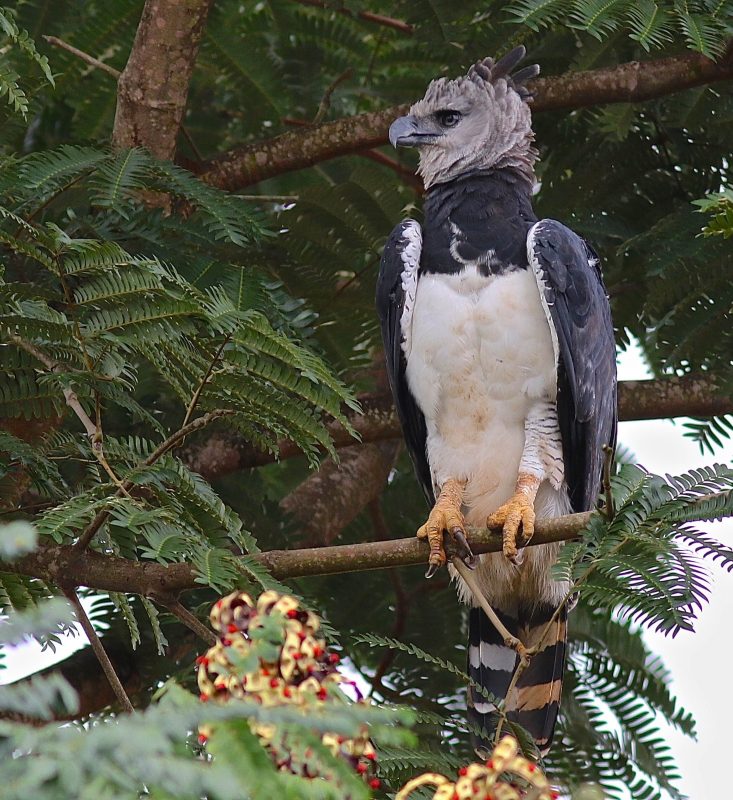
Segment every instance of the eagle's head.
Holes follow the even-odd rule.
[[[454,79],[441,78],[431,82],[423,98],[412,106],[408,115],[395,120],[389,129],[389,139],[393,146],[413,146],[419,148],[420,156],[419,174],[423,177],[426,188],[436,183],[442,183],[471,170],[510,166],[517,168],[532,180],[536,152],[532,146],[533,135],[529,105],[530,93],[523,84],[539,74],[539,65],[530,65],[511,75],[512,71],[526,55],[525,47],[519,46],[497,61],[487,58],[474,64],[465,76]]]

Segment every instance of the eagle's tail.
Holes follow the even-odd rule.
[[[534,738],[540,752],[544,755],[550,748],[558,713],[561,694],[567,632],[567,606],[563,608],[545,635],[541,648],[523,671],[506,703],[507,717],[527,730]],[[469,621],[468,672],[471,680],[487,693],[500,701],[505,698],[518,662],[517,652],[505,645],[501,636],[481,609],[471,608]],[[469,690],[469,723],[482,734],[473,736],[474,747],[481,756],[492,749],[493,733],[496,729],[498,717],[495,704],[473,686]],[[520,620],[497,612],[504,625],[528,647],[534,646],[543,635],[555,611],[551,605],[542,605]]]

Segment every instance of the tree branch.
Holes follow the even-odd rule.
[[[88,437],[93,440],[98,433],[96,424],[91,419],[81,404],[75,391],[67,386],[63,386],[62,390],[66,403],[75,414],[82,424]],[[9,334],[8,339],[23,350],[43,364],[49,372],[64,373],[64,368],[41,350],[31,343],[14,334]]]
[[[80,554],[71,546],[45,546],[17,560],[2,563],[3,571],[34,577],[63,586],[73,584],[99,590],[137,594],[153,598],[177,598],[180,593],[202,587],[192,564],[184,563],[163,564],[147,561],[134,561],[112,555],[102,555],[91,550]],[[269,551],[247,555],[248,559],[255,559],[277,580],[426,564],[429,547],[426,542],[413,536],[408,538],[315,548]],[[595,512],[590,511],[537,520],[533,537],[527,547],[575,539],[586,526]],[[500,552],[503,548],[502,530],[468,528],[467,539],[473,554]],[[714,497],[724,497],[727,503],[733,491],[728,491],[701,497],[692,504],[705,503]],[[445,540],[448,557],[455,555],[451,540]]]
[[[80,554],[70,546],[48,546],[17,560],[2,565],[5,571],[41,578],[54,583],[73,582],[94,589],[125,592],[158,598],[176,596],[182,592],[202,587],[192,565],[184,563],[164,565],[153,562],[140,562],[89,551]],[[427,560],[427,545],[415,537],[402,539],[296,550],[275,550],[248,556],[257,560],[278,580],[422,564]],[[552,519],[538,520],[530,546],[574,538],[584,528],[591,516],[589,512]],[[485,529],[469,530],[468,540],[474,553],[499,552],[502,548],[502,535]]]
[[[77,618],[88,638],[91,646],[117,699],[124,710],[130,713],[134,712],[134,708],[131,703],[109,657],[104,648],[88,616],[81,603],[75,590],[67,587],[64,592],[74,609]]]
[[[44,35],[42,38],[52,45],[65,50],[91,66],[92,66],[105,72],[117,80],[120,76],[120,71],[108,64],[79,49],[59,38],[54,36]]]
[[[304,481],[280,501],[280,507],[293,519],[299,534],[298,543],[308,547],[331,544],[345,527],[373,500],[381,494],[398,453],[399,445],[397,440],[344,448],[341,453],[339,463],[329,458],[318,469],[307,476]]]
[[[163,597],[156,598],[163,605],[187,627],[210,646],[216,645],[217,640],[216,636],[210,628],[202,622],[191,612],[177,600]]]
[[[406,22],[375,13],[364,11],[360,11],[354,12],[347,8],[339,6],[332,6],[322,0],[293,0],[300,4],[320,8],[339,13],[346,16],[352,17],[356,17],[364,21],[391,28],[409,35],[413,33],[413,26]]]
[[[218,409],[207,413],[184,426],[174,433],[153,451],[143,462],[144,466],[152,466],[160,458],[171,449],[177,446],[188,435],[204,427],[216,419],[233,414],[231,410]],[[82,532],[72,548],[78,552],[82,552],[87,548],[109,516],[111,510],[107,507],[102,507],[89,524]],[[116,497],[124,496],[134,487],[134,481],[126,480],[119,485]]]
[[[388,127],[395,117],[406,113],[408,105],[401,105],[379,111],[362,114],[326,123],[304,130],[287,132],[266,141],[232,149],[206,164],[202,172],[202,178],[213,185],[229,190],[236,190],[287,172],[304,168],[326,160],[387,144]],[[642,62],[634,61],[612,67],[566,74],[535,80],[532,85],[535,112],[575,109],[600,104],[645,101],[690,88],[733,78],[733,54],[729,53],[720,62],[714,62],[697,52]]]
[[[112,142],[116,149],[144,146],[157,158],[172,160],[175,154],[177,137],[185,109],[190,79],[196,59],[206,19],[214,0],[146,0],[129,59],[118,81],[118,95]]]
[[[711,378],[689,377],[620,382],[619,387],[619,417],[624,421],[693,416],[707,417],[733,413],[733,397],[720,394]],[[277,456],[258,450],[242,438],[230,432],[215,432],[203,444],[193,445],[181,455],[190,467],[210,480],[241,469],[251,468],[301,455],[301,451],[291,442],[284,440],[279,443]],[[401,430],[389,393],[381,392],[361,398],[363,414],[350,414],[350,421],[359,435],[363,444],[401,438]],[[354,446],[354,439],[342,425],[334,421],[328,424],[329,432],[337,448]]]

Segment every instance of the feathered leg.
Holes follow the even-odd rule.
[[[525,422],[525,441],[513,496],[487,519],[487,527],[502,527],[504,555],[516,564],[522,563],[520,548],[527,544],[533,535],[535,519],[534,502],[539,488],[543,481],[548,481],[553,488],[559,489],[563,483],[564,474],[562,445],[557,418],[556,403],[548,401],[542,401],[535,404],[530,411]]]

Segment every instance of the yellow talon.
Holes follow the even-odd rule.
[[[456,539],[458,545],[459,553],[462,557],[473,558],[465,537],[465,522],[461,509],[465,483],[454,479],[450,479],[443,484],[439,496],[426,522],[418,530],[416,536],[421,539],[427,539],[430,549],[428,562],[429,566],[425,577],[432,577],[438,569],[446,563],[446,555],[443,543],[443,533],[447,532]]]
[[[502,527],[503,549],[504,555],[511,561],[517,564],[521,563],[520,546],[525,546],[533,537],[535,520],[534,501],[541,480],[536,476],[528,473],[520,473],[518,478],[514,495],[487,519],[487,527],[492,528]],[[521,541],[518,545],[521,532]]]

